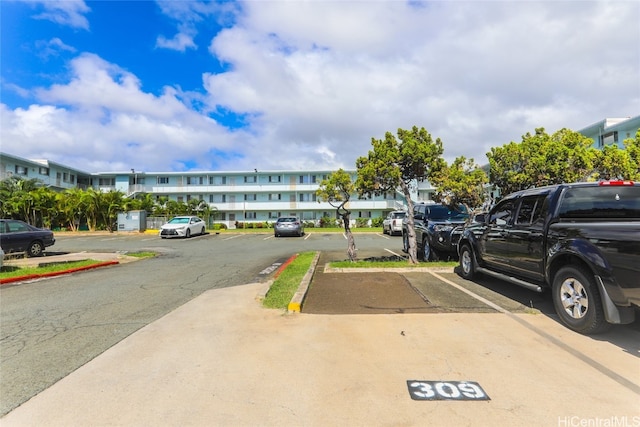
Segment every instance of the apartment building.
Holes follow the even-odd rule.
[[[46,185],[59,191],[71,188],[92,188],[103,191],[119,190],[129,197],[148,192],[157,198],[163,197],[180,202],[187,202],[192,199],[201,200],[217,211],[216,220],[233,227],[236,221],[245,222],[256,222],[273,221],[280,216],[296,215],[307,221],[315,221],[323,217],[336,217],[336,210],[328,203],[318,201],[315,194],[320,182],[330,174],[332,170],[294,171],[248,171],[226,172],[213,171],[177,172],[147,172],[134,170],[118,172],[94,173],[82,171],[57,163],[46,160],[26,159],[0,152],[0,180],[15,175],[30,179],[39,179]],[[600,148],[609,144],[616,144],[622,149],[624,139],[633,138],[640,127],[640,116],[614,119],[608,118],[577,131],[594,140],[594,146]],[[370,219],[386,216],[391,210],[406,209],[406,202],[401,192],[395,192],[361,201],[354,194],[348,206],[352,212],[351,219],[363,218]],[[418,182],[411,199],[417,202],[431,200],[434,190],[428,182]],[[349,171],[354,181],[356,177],[356,170]]]
[[[626,139],[631,139],[635,138],[636,133],[640,127],[640,115],[635,117],[619,118],[607,118],[597,122],[578,131],[578,132],[594,141],[593,147],[600,149],[608,145],[617,145],[621,150],[625,148],[623,142]]]
[[[157,199],[162,197],[179,202],[186,202],[195,199],[203,201],[216,211],[216,221],[224,223],[232,229],[236,222],[271,222],[281,216],[296,215],[307,221],[316,221],[323,217],[336,218],[336,210],[328,202],[320,202],[315,195],[320,183],[332,170],[296,171],[247,171],[225,172],[216,171],[174,172],[148,172],[135,170],[116,172],[87,173],[59,164],[42,160],[29,160],[0,152],[0,180],[15,175],[30,179],[38,179],[56,190],[62,190],[77,187],[85,189],[90,187],[105,192],[117,190],[130,197],[143,193],[151,194]],[[371,219],[385,216],[392,210],[405,209],[405,199],[400,192],[395,191],[384,195],[360,201],[354,194],[348,206],[353,221],[359,218]],[[427,181],[418,185],[411,199],[419,201],[429,200],[434,191]],[[356,177],[356,170],[349,170],[353,181]]]

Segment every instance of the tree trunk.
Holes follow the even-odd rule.
[[[418,264],[417,252],[417,248],[415,228],[414,224],[413,211],[414,205],[410,194],[410,190],[407,184],[401,181],[401,188],[404,195],[407,201],[408,208],[407,217],[407,236],[409,245],[408,250],[409,263],[414,264]]]
[[[343,221],[344,228],[348,243],[347,254],[350,261],[355,261],[357,257],[357,251],[354,238],[350,228],[350,211],[344,208],[345,201],[338,209],[338,213],[341,217]]]

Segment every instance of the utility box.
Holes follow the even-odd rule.
[[[137,210],[135,211],[131,211],[118,214],[118,231],[137,231],[144,232],[146,229],[146,211],[142,210]]]

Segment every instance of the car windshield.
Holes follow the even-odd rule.
[[[189,218],[187,217],[178,217],[171,219],[169,222],[169,224],[185,224],[189,223]]]
[[[280,223],[285,222],[296,222],[296,218],[280,218],[276,221]]]
[[[392,213],[392,218],[403,218],[407,215],[405,214],[407,213],[403,212]]]
[[[468,218],[468,214],[466,208],[462,205],[455,207],[450,207],[441,205],[437,205],[429,208],[430,212],[429,219],[438,220],[453,220],[464,219]]]

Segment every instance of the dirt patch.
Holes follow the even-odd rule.
[[[344,259],[344,253],[338,254],[322,253],[312,280],[301,309],[301,313],[322,314],[383,314],[440,312],[439,308],[434,306],[416,290],[402,274],[390,272],[360,273],[325,273],[323,267],[326,263]],[[358,259],[384,261],[395,261],[399,257],[393,256],[385,256],[373,255]]]

